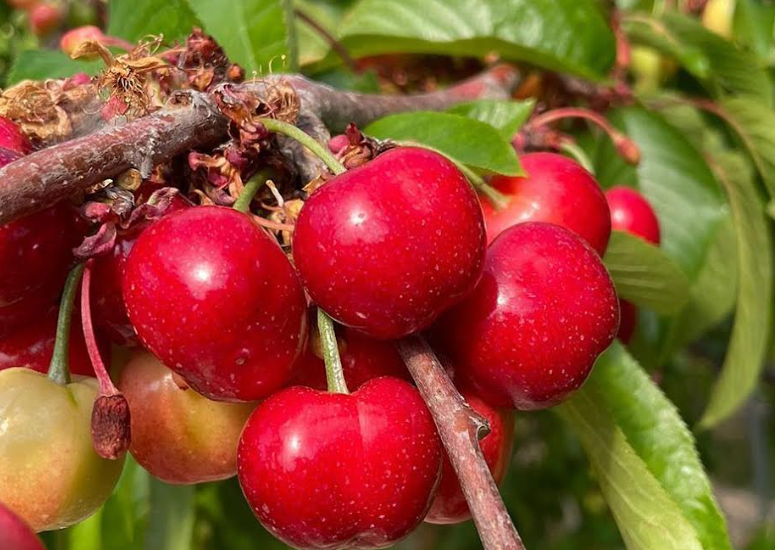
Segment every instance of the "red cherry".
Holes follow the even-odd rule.
[[[4,550],[45,550],[45,548],[33,529],[7,507],[0,503],[0,547]]]
[[[341,327],[339,341],[339,351],[346,382],[350,390],[355,390],[368,381],[381,376],[391,376],[412,382],[411,376],[392,341],[376,340],[347,327]],[[324,362],[309,345],[296,364],[293,385],[301,385],[320,390],[326,390],[327,384]]]
[[[467,181],[453,163],[437,153],[419,148],[395,148],[362,165],[334,178],[317,190],[304,205],[296,224],[293,240],[294,259],[301,278],[313,301],[342,323],[381,339],[397,338],[428,327],[439,314],[469,293],[480,278],[485,251],[485,234],[482,214],[478,199]]]
[[[48,3],[40,3],[29,11],[30,27],[33,33],[38,36],[45,36],[55,29],[62,22],[62,14],[60,8],[56,5]]]
[[[20,156],[28,154],[32,151],[32,145],[26,135],[22,132],[17,124],[7,118],[0,116],[0,148],[16,153]],[[4,166],[7,162],[2,164]]]
[[[627,232],[640,237],[655,245],[660,245],[660,226],[654,210],[646,199],[637,191],[628,187],[618,186],[608,190],[605,195],[609,205],[611,217],[611,224],[613,229]]]
[[[637,326],[638,318],[638,311],[635,305],[625,300],[621,300],[619,301],[621,316],[620,324],[617,336],[622,343],[627,344],[630,342]]]
[[[529,221],[554,223],[577,233],[583,238],[602,256],[606,249],[610,237],[611,227],[609,210],[604,195],[594,177],[579,164],[563,155],[542,152],[526,154],[519,159],[528,176],[524,177],[495,176],[490,184],[510,198],[506,208],[496,209],[487,201],[482,202],[487,226],[488,242],[493,241],[504,230],[516,224]]]
[[[122,288],[123,275],[126,261],[139,235],[150,223],[140,222],[119,233],[113,249],[104,255],[95,258],[92,267],[93,282],[91,290],[93,319],[96,326],[107,335],[112,342],[118,345],[133,346],[137,344],[135,331],[129,320],[124,302]],[[154,184],[145,184],[134,194],[139,205],[146,202],[152,193],[162,187]],[[169,206],[166,214],[192,206],[190,202],[180,194],[176,194]]]
[[[303,387],[292,387],[272,396],[256,409],[243,430],[237,458],[239,480],[248,502],[261,523],[275,536],[295,548],[382,548],[392,545],[413,530],[423,519],[434,495],[440,472],[442,448],[433,420],[417,390],[406,382],[390,377],[383,377],[368,382],[350,395],[323,392]]]
[[[510,410],[493,408],[471,392],[463,391],[463,395],[470,406],[487,420],[490,427],[490,433],[480,440],[480,446],[486,462],[496,483],[500,483],[505,475],[509,464],[514,436],[514,413]],[[442,524],[460,523],[472,517],[455,472],[445,452],[442,469],[442,475],[437,494],[425,521],[429,523]]]
[[[448,353],[458,375],[490,403],[501,406],[511,405],[523,410],[547,408],[564,400],[586,380],[598,355],[609,346],[617,332],[619,321],[618,299],[611,279],[598,255],[577,235],[557,225],[542,223],[524,223],[506,230],[490,245],[483,278],[474,293],[444,316],[434,332],[435,343]]]
[[[42,373],[47,373],[53,353],[56,336],[56,331],[58,312],[55,308],[41,318],[16,328],[13,332],[0,339],[0,370],[13,367],[26,366]],[[76,311],[72,319],[69,346],[69,353],[70,371],[74,374],[88,376],[95,376],[93,368],[87,351],[82,328],[80,314]],[[109,357],[109,347],[104,338],[98,338],[98,344],[103,358]]]
[[[176,211],[155,222],[140,235],[124,266],[123,294],[130,320],[143,344],[147,348],[203,395],[218,400],[251,401],[267,396],[290,379],[292,366],[306,342],[306,300],[293,268],[277,243],[245,215],[227,208],[205,206]]]
[[[0,226],[0,265],[4,266],[0,272],[0,307],[7,306],[34,293],[42,293],[53,297],[60,291],[73,261],[72,249],[76,246],[81,238],[81,231],[74,212],[67,203],[59,203],[58,205]]]

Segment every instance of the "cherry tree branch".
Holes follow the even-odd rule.
[[[479,434],[487,428],[486,421],[466,404],[428,344],[420,335],[414,335],[399,341],[397,347],[433,417],[450,461],[457,475],[485,550],[526,550],[503,502],[496,484],[490,473],[479,446]]]
[[[44,208],[108,178],[116,177],[131,167],[147,175],[153,166],[187,150],[214,145],[227,138],[227,121],[208,94],[188,91],[176,94],[167,108],[122,126],[108,126],[91,134],[49,147],[22,158],[0,169],[0,225]],[[517,83],[520,75],[509,66],[496,66],[473,78],[442,91],[406,96],[368,95],[340,91],[297,75],[272,75],[260,81],[248,82],[240,86],[263,97],[280,83],[290,85],[299,96],[301,104],[300,119],[319,120],[333,131],[341,131],[351,122],[363,126],[376,119],[392,113],[416,110],[441,110],[460,102],[480,98],[505,98]]]

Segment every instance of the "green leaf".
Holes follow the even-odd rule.
[[[675,57],[689,71],[702,81],[718,96],[731,93],[754,97],[765,105],[772,106],[773,98],[773,90],[764,61],[751,52],[742,49],[707,29],[695,19],[668,11],[660,20],[638,16],[630,19],[626,29],[632,36]],[[699,64],[696,60],[698,51],[705,57]],[[653,40],[643,39],[649,33],[654,35]],[[705,64],[709,65],[707,72]]]
[[[68,77],[80,72],[84,72],[91,75],[96,75],[105,67],[101,61],[84,61],[74,60],[62,52],[50,50],[30,50],[21,53],[15,58],[8,75],[8,84],[12,85],[26,79],[33,80],[42,80]]]
[[[569,423],[579,437],[589,459],[604,496],[614,516],[628,550],[703,550],[696,533],[678,506],[670,497],[631,446],[621,429],[617,426],[606,407],[589,396],[586,391],[581,390],[570,400],[555,409]]]
[[[611,112],[611,120],[640,147],[641,161],[636,169],[628,166],[620,159],[609,142],[602,145],[595,158],[596,173],[601,184],[607,187],[620,184],[637,186],[654,208],[661,225],[661,247],[681,268],[690,281],[695,280],[705,260],[708,248],[725,213],[723,193],[703,157],[681,133],[658,115],[640,108],[634,107]]]
[[[766,185],[771,197],[775,197],[775,114],[771,108],[756,101],[748,98],[731,98],[719,102],[723,119],[738,136],[755,163],[758,171]]]
[[[192,539],[194,520],[194,487],[182,485],[176,486],[166,484],[151,477],[150,494],[150,519],[144,546],[145,550],[190,550],[192,543]]]
[[[682,308],[689,296],[689,281],[673,260],[658,247],[651,244],[642,239],[620,231],[613,231],[604,259],[605,264],[615,284],[619,296],[635,304],[663,314],[674,314]]]
[[[357,0],[293,0],[293,6],[308,16],[318,25],[331,35],[335,37],[347,10],[357,3]],[[301,66],[306,66],[322,60],[331,49],[329,43],[318,30],[312,27],[300,18],[296,18],[296,31],[298,36],[299,54],[299,62]]]
[[[414,142],[431,147],[459,162],[485,171],[509,175],[522,175],[518,158],[511,144],[494,128],[488,124],[461,115],[435,112],[415,112],[388,116],[369,125],[364,132],[377,138]]]
[[[292,11],[289,0],[234,0],[227,2],[214,2],[210,0],[188,0],[189,4],[204,26],[204,30],[213,36],[223,48],[231,61],[239,64],[249,73],[266,74],[272,72],[294,70],[299,66],[295,48],[295,39],[289,31],[293,29]]]
[[[737,260],[739,272],[738,295],[734,326],[721,374],[713,390],[710,401],[699,424],[703,428],[713,427],[733,413],[745,402],[757,385],[767,352],[772,318],[772,297],[773,273],[772,240],[764,203],[759,197],[754,184],[744,179],[732,181],[733,174],[719,173],[719,177],[727,191],[737,240]]]
[[[761,58],[765,58],[769,55],[772,42],[773,32],[775,25],[775,5],[770,3],[765,4],[758,0],[737,0],[734,19],[734,31],[735,39],[748,46]]]
[[[535,105],[535,100],[519,101],[493,100],[484,99],[460,104],[448,110],[447,112],[464,116],[484,122],[496,128],[505,140],[512,140],[520,128],[527,120],[531,114]]]
[[[103,509],[101,508],[90,517],[72,527],[68,532],[68,541],[70,548],[81,550],[102,550],[103,546],[102,537],[102,521]]]
[[[151,35],[155,36],[163,35],[166,43],[185,40],[194,27],[202,25],[191,10],[186,0],[144,0],[140,2],[133,0],[110,0],[109,7],[109,20],[107,34],[125,39],[133,43]]]
[[[589,399],[607,410],[635,452],[644,462],[651,473],[693,526],[704,550],[731,550],[726,524],[713,495],[712,488],[696,449],[694,438],[675,407],[618,341],[601,356],[583,390]]]
[[[568,72],[595,79],[603,79],[612,66],[615,55],[615,39],[599,8],[593,0],[440,0],[362,0],[345,20],[339,37],[348,50],[357,57],[376,54],[402,52],[482,57],[496,51],[503,59],[527,61],[546,68]]]

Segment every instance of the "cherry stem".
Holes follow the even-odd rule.
[[[338,348],[338,342],[336,336],[333,320],[320,308],[317,309],[317,320],[326,371],[327,384],[329,392],[334,393],[348,394],[349,392],[344,375]]]
[[[60,304],[56,333],[55,345],[48,372],[48,378],[58,384],[65,385],[71,382],[69,366],[69,344],[71,324],[76,292],[84,270],[84,264],[81,263],[74,267],[69,274],[66,280]]]
[[[239,196],[233,205],[233,209],[239,212],[245,213],[249,212],[251,203],[260,189],[269,180],[270,174],[270,169],[263,169],[254,175],[244,186]]]
[[[283,134],[297,141],[307,148],[316,156],[336,175],[343,173],[347,170],[332,153],[327,148],[312,137],[294,125],[276,119],[262,118],[258,121],[263,124],[269,131]]]
[[[100,387],[100,395],[110,396],[119,394],[108,373],[102,358],[97,344],[92,321],[90,301],[90,286],[93,260],[88,260],[84,272],[81,293],[81,312],[84,338],[89,356]]]
[[[526,550],[503,502],[496,484],[485,461],[478,440],[489,430],[486,421],[468,406],[451,381],[446,371],[422,336],[412,335],[397,342],[397,348],[413,378],[432,415],[448,457],[456,473],[485,550]]]
[[[563,138],[558,148],[572,157],[584,168],[589,172],[594,175],[594,167],[592,161],[583,149],[573,140],[569,138]]]

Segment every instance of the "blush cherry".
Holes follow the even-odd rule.
[[[485,253],[485,229],[480,204],[469,183],[453,163],[435,152],[409,147],[392,149],[366,164],[336,176],[317,190],[304,205],[296,223],[293,240],[293,256],[302,281],[314,302],[341,323],[379,339],[395,339],[426,328],[444,311],[471,291],[480,277]]]
[[[238,478],[248,502],[261,523],[274,535],[287,544],[300,549],[385,548],[405,537],[422,521],[434,496],[439,477],[443,450],[432,418],[417,390],[406,382],[390,377],[382,377],[368,382],[352,394],[328,393],[302,387],[292,387],[274,395],[261,404],[251,416],[243,431],[238,450]]]
[[[0,502],[0,548],[7,550],[46,550],[42,543],[30,526]]]
[[[612,342],[619,325],[618,299],[611,279],[598,255],[587,243],[565,228],[552,224],[531,222],[514,226],[500,235],[489,247],[483,278],[474,293],[444,316],[434,329],[434,343],[447,353],[456,368],[456,373],[485,400],[497,406],[512,406],[524,410],[547,408],[561,402],[581,386],[588,376],[596,359]]]
[[[486,419],[490,428],[490,433],[480,440],[479,444],[486,462],[496,483],[499,484],[505,476],[511,456],[514,436],[514,412],[507,409],[498,409],[491,406],[470,391],[463,390],[462,395],[471,408]],[[472,517],[455,472],[445,452],[441,479],[437,493],[425,522],[437,524],[451,524],[463,522]]]
[[[271,394],[290,379],[293,365],[306,342],[306,300],[293,268],[278,244],[244,214],[227,208],[204,206],[174,212],[155,222],[140,235],[124,266],[123,294],[130,320],[142,344],[200,393],[212,399],[230,401],[253,401]]]
[[[602,256],[606,249],[610,237],[611,225],[608,204],[595,178],[578,163],[564,156],[553,153],[540,152],[527,154],[519,158],[527,177],[494,176],[490,184],[508,198],[508,204],[503,208],[497,209],[486,200],[482,204],[487,225],[488,242],[492,242],[504,230],[519,223],[531,221],[538,222],[548,222],[560,225],[580,235]]]

